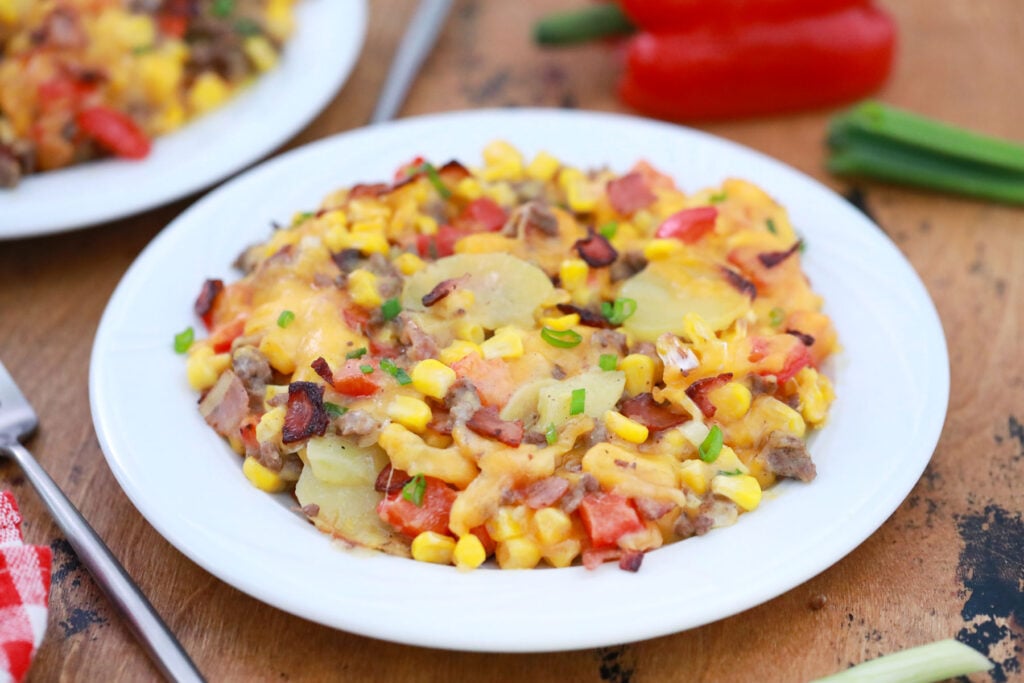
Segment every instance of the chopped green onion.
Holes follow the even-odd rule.
[[[553,445],[557,441],[558,435],[557,429],[553,423],[548,425],[545,431],[545,437],[546,441],[549,445]]]
[[[234,27],[235,32],[242,36],[249,37],[261,34],[263,30],[260,24],[257,22],[247,18],[240,18],[235,22]]]
[[[971,647],[952,639],[947,639],[883,656],[857,665],[835,674],[818,679],[811,683],[868,683],[879,681],[890,683],[923,683],[951,679],[992,669],[993,663]]]
[[[360,365],[360,369],[363,374],[371,374],[374,370],[373,366],[368,364]]]
[[[773,307],[769,313],[769,322],[772,327],[778,327],[785,321],[785,313],[783,309],[779,307]]]
[[[555,330],[546,326],[541,329],[541,337],[548,343],[553,346],[560,348],[572,348],[580,344],[582,340],[581,335],[572,329],[562,330]]]
[[[381,307],[381,312],[384,320],[387,321],[393,320],[402,310],[400,302],[396,297],[385,301]]]
[[[400,385],[406,385],[412,382],[411,378],[404,369],[398,367],[394,362],[386,358],[380,361],[380,369],[398,380]]]
[[[737,467],[735,470],[727,471],[719,470],[718,474],[728,476],[738,476],[744,473]]]
[[[807,248],[807,242],[805,238],[798,234],[797,236],[799,241],[798,252],[801,254],[805,253]]]
[[[292,226],[297,226],[308,220],[316,215],[312,212],[299,212],[293,217]]]
[[[602,302],[601,310],[604,317],[613,325],[620,325],[627,319],[634,314],[637,308],[637,303],[634,299],[626,298],[618,298],[613,302]]]
[[[616,35],[624,35],[635,31],[634,26],[615,3],[600,3],[578,10],[547,15],[534,25],[534,41],[541,45],[566,45],[585,42],[600,38]]]
[[[212,6],[212,13],[218,17],[227,17],[235,10],[235,0],[214,0]]]
[[[426,482],[423,474],[417,474],[408,482],[402,488],[402,498],[412,503],[418,507],[422,506],[426,487]]]
[[[324,407],[326,412],[333,417],[338,417],[345,414],[348,410],[348,408],[331,402],[324,402]]]
[[[183,331],[175,335],[173,347],[176,353],[183,354],[187,352],[193,343],[194,339],[194,329],[190,326]]]
[[[723,446],[723,435],[721,430],[718,425],[714,425],[711,429],[699,448],[699,456],[701,460],[707,463],[712,463],[717,459]]]
[[[727,198],[727,192],[721,192],[715,193],[710,196],[709,201],[712,204],[718,204],[724,202]]]
[[[282,311],[277,320],[277,325],[281,328],[285,328],[289,326],[295,319],[295,313],[289,310]]]
[[[154,45],[150,44],[146,45],[142,45],[138,46],[132,48],[132,55],[140,55],[148,53],[155,49]]]
[[[346,359],[359,359],[369,351],[366,347],[361,347],[352,351],[351,351],[346,354]]]
[[[618,356],[614,354],[602,354],[599,359],[599,367],[605,371],[612,371],[616,369],[618,364]]]
[[[771,217],[766,220],[766,226],[768,230],[771,234],[779,234],[775,222]]]
[[[420,168],[441,198],[446,200],[450,198],[452,193],[444,183],[437,170],[432,164],[425,162]]]
[[[579,388],[573,390],[571,394],[570,405],[570,415],[578,415],[583,413],[585,409],[586,395],[586,388]]]
[[[598,228],[598,232],[607,239],[610,240],[614,238],[617,233],[618,227],[618,223],[615,221],[611,221],[604,224]]]

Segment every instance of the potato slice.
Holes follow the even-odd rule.
[[[539,389],[537,402],[538,424],[545,427],[550,424],[559,426],[570,418],[571,398],[573,391],[580,389],[586,390],[583,414],[595,418],[601,418],[607,410],[612,410],[621,397],[625,384],[625,374],[620,371],[598,371],[580,374]]]
[[[387,464],[387,460],[380,448],[375,445],[368,447],[360,447],[352,441],[337,435],[329,434],[324,436],[309,438],[306,448],[306,459],[316,478],[322,482],[347,486],[372,486],[379,471]]]

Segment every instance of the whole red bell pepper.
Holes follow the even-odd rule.
[[[656,33],[663,32],[685,31],[701,25],[718,24],[739,25],[760,22],[774,22],[831,13],[852,7],[869,5],[870,0],[619,0],[619,5],[632,23],[645,30]]]
[[[709,23],[669,33],[640,33],[629,40],[625,73],[620,84],[620,97],[628,104],[647,114],[672,119],[710,119],[781,113],[837,104],[863,97],[880,87],[891,71],[895,52],[896,30],[888,15],[874,6],[858,4],[835,12],[790,18],[784,21],[752,20],[741,24]],[[782,5],[784,0],[771,0],[770,5]]]

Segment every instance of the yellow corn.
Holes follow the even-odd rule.
[[[14,0],[0,0],[0,22],[8,23],[12,24],[16,21],[18,14],[17,8]]]
[[[556,317],[545,317],[541,318],[541,325],[556,331],[565,331],[579,324],[580,320],[579,314],[575,313],[568,314]]]
[[[456,542],[453,554],[453,561],[456,566],[461,569],[474,569],[480,566],[486,559],[486,552],[480,539],[472,533],[463,536]]]
[[[824,422],[830,405],[834,397],[834,393],[830,380],[812,368],[802,368],[795,377],[798,387],[798,393],[800,400],[800,412],[806,423],[817,426]]]
[[[586,284],[589,273],[589,267],[586,262],[581,259],[566,259],[560,264],[559,275],[562,288],[570,291],[583,288]]]
[[[333,252],[339,252],[347,247],[349,236],[346,226],[342,224],[336,224],[328,227],[326,231],[323,235],[323,243]]]
[[[716,410],[715,417],[724,422],[738,420],[746,414],[750,407],[752,398],[750,390],[744,385],[738,382],[728,382],[723,385],[714,389],[708,393],[708,398]]]
[[[493,200],[498,204],[504,207],[515,206],[518,202],[518,198],[515,192],[508,183],[500,182],[483,188],[483,195]]]
[[[482,355],[480,347],[476,344],[472,342],[464,340],[456,339],[447,347],[441,350],[438,355],[441,362],[447,365],[451,365],[471,353],[475,353]]]
[[[702,495],[706,492],[709,482],[710,476],[710,467],[698,459],[690,459],[682,462],[678,469],[682,483],[696,494]]]
[[[255,435],[258,442],[263,443],[271,443],[277,440],[282,432],[286,415],[286,408],[283,406],[277,406],[263,414],[256,426]]]
[[[369,219],[356,221],[351,224],[350,230],[354,235],[358,233],[384,233],[384,222],[382,218],[374,217]]]
[[[262,36],[252,36],[245,39],[243,48],[246,54],[259,71],[264,72],[269,70],[277,64],[278,58],[276,51],[268,40]]]
[[[543,557],[550,565],[557,568],[569,567],[582,550],[580,540],[574,538],[570,538],[550,546],[544,549]]]
[[[270,33],[277,38],[282,40],[288,36],[294,29],[294,18],[291,6],[293,0],[269,0],[266,11],[267,28]]]
[[[443,398],[457,378],[455,371],[436,359],[425,359],[417,364],[413,369],[411,374],[412,384],[415,389],[428,396],[439,399]]]
[[[188,94],[188,103],[192,111],[196,114],[203,114],[219,106],[228,99],[230,92],[230,86],[217,74],[210,72],[203,72],[194,82]]]
[[[578,182],[572,183],[566,188],[567,202],[572,211],[579,213],[588,213],[594,211],[597,206],[597,200],[599,195],[587,181],[583,180]]]
[[[717,457],[711,464],[714,469],[723,472],[734,472],[738,470],[744,474],[749,473],[749,469],[730,446],[723,445]]]
[[[480,345],[484,342],[485,334],[483,327],[478,323],[461,320],[452,327],[456,338],[474,343]]]
[[[482,188],[478,180],[470,176],[459,181],[454,188],[454,194],[459,197],[472,201],[483,196]]]
[[[511,359],[522,357],[524,352],[522,338],[514,328],[502,328],[493,333],[495,334],[480,345],[484,359],[494,359],[498,358]]]
[[[667,258],[683,250],[683,244],[679,240],[667,238],[656,238],[651,240],[644,246],[643,253],[648,262]]]
[[[331,227],[346,227],[348,222],[346,212],[341,209],[333,209],[326,212],[321,216],[321,220],[325,222],[325,224]]]
[[[754,404],[758,418],[763,426],[763,435],[775,430],[782,430],[801,438],[806,435],[806,424],[801,414],[784,403],[771,397],[760,397]]]
[[[183,65],[171,55],[164,53],[151,53],[140,56],[138,64],[140,76],[145,93],[150,102],[155,103],[165,102],[173,98],[181,82],[183,74]]]
[[[625,393],[634,396],[651,391],[654,385],[654,377],[656,369],[656,363],[654,359],[644,354],[629,354],[620,361],[619,368],[625,375]]]
[[[433,217],[426,215],[418,215],[415,220],[417,230],[420,234],[429,235],[433,235],[437,233],[438,229],[437,221]]]
[[[523,171],[523,161],[520,152],[507,142],[496,141],[487,145],[483,151],[485,167],[481,172],[483,179],[489,181],[504,180],[517,181],[522,179]]]
[[[491,519],[487,521],[486,528],[489,534],[495,541],[502,542],[522,536],[525,532],[528,521],[526,508],[522,506],[515,507],[511,506],[501,506]]]
[[[159,114],[154,124],[154,129],[159,133],[167,133],[177,129],[183,125],[186,119],[186,114],[184,109],[181,104],[175,101],[168,101]]]
[[[366,309],[376,308],[382,304],[383,300],[377,288],[378,277],[366,269],[356,269],[349,274],[347,281],[348,291],[354,303]]]
[[[751,511],[759,505],[762,497],[762,490],[756,478],[748,475],[719,475],[712,478],[711,488],[714,493],[730,499],[745,511]]]
[[[433,531],[425,531],[416,536],[411,545],[412,558],[418,561],[440,564],[450,564],[457,544],[453,538]]]
[[[423,269],[426,265],[423,260],[416,255],[409,252],[405,252],[394,259],[393,263],[403,275],[411,275]]]
[[[635,444],[640,444],[645,442],[649,435],[649,429],[644,425],[625,416],[618,412],[609,410],[604,414],[604,422],[609,431],[625,440]]]
[[[253,457],[246,457],[243,463],[243,473],[250,483],[262,491],[273,493],[282,491],[287,487],[287,483],[279,474],[267,468]]]
[[[397,395],[388,406],[386,411],[389,418],[415,432],[423,432],[432,417],[432,412],[429,406],[422,400],[404,395]]]
[[[572,531],[572,523],[569,515],[559,508],[546,507],[534,512],[533,522],[537,538],[546,547],[560,542],[566,539]]]
[[[519,537],[498,543],[496,550],[496,558],[500,567],[504,569],[530,569],[535,567],[541,559],[541,549],[532,539],[525,537]]]
[[[205,346],[198,346],[189,355],[186,362],[186,373],[190,386],[197,391],[202,391],[213,386],[223,371],[231,365],[231,357],[229,353],[215,354],[212,347]]]
[[[558,170],[560,164],[557,158],[541,150],[530,163],[525,170],[527,176],[532,179],[544,182],[550,181]]]

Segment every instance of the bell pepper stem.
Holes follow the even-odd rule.
[[[606,37],[626,35],[635,31],[634,26],[615,3],[602,3],[571,12],[557,13],[543,17],[534,27],[534,40],[538,45],[558,46],[582,43]]]

